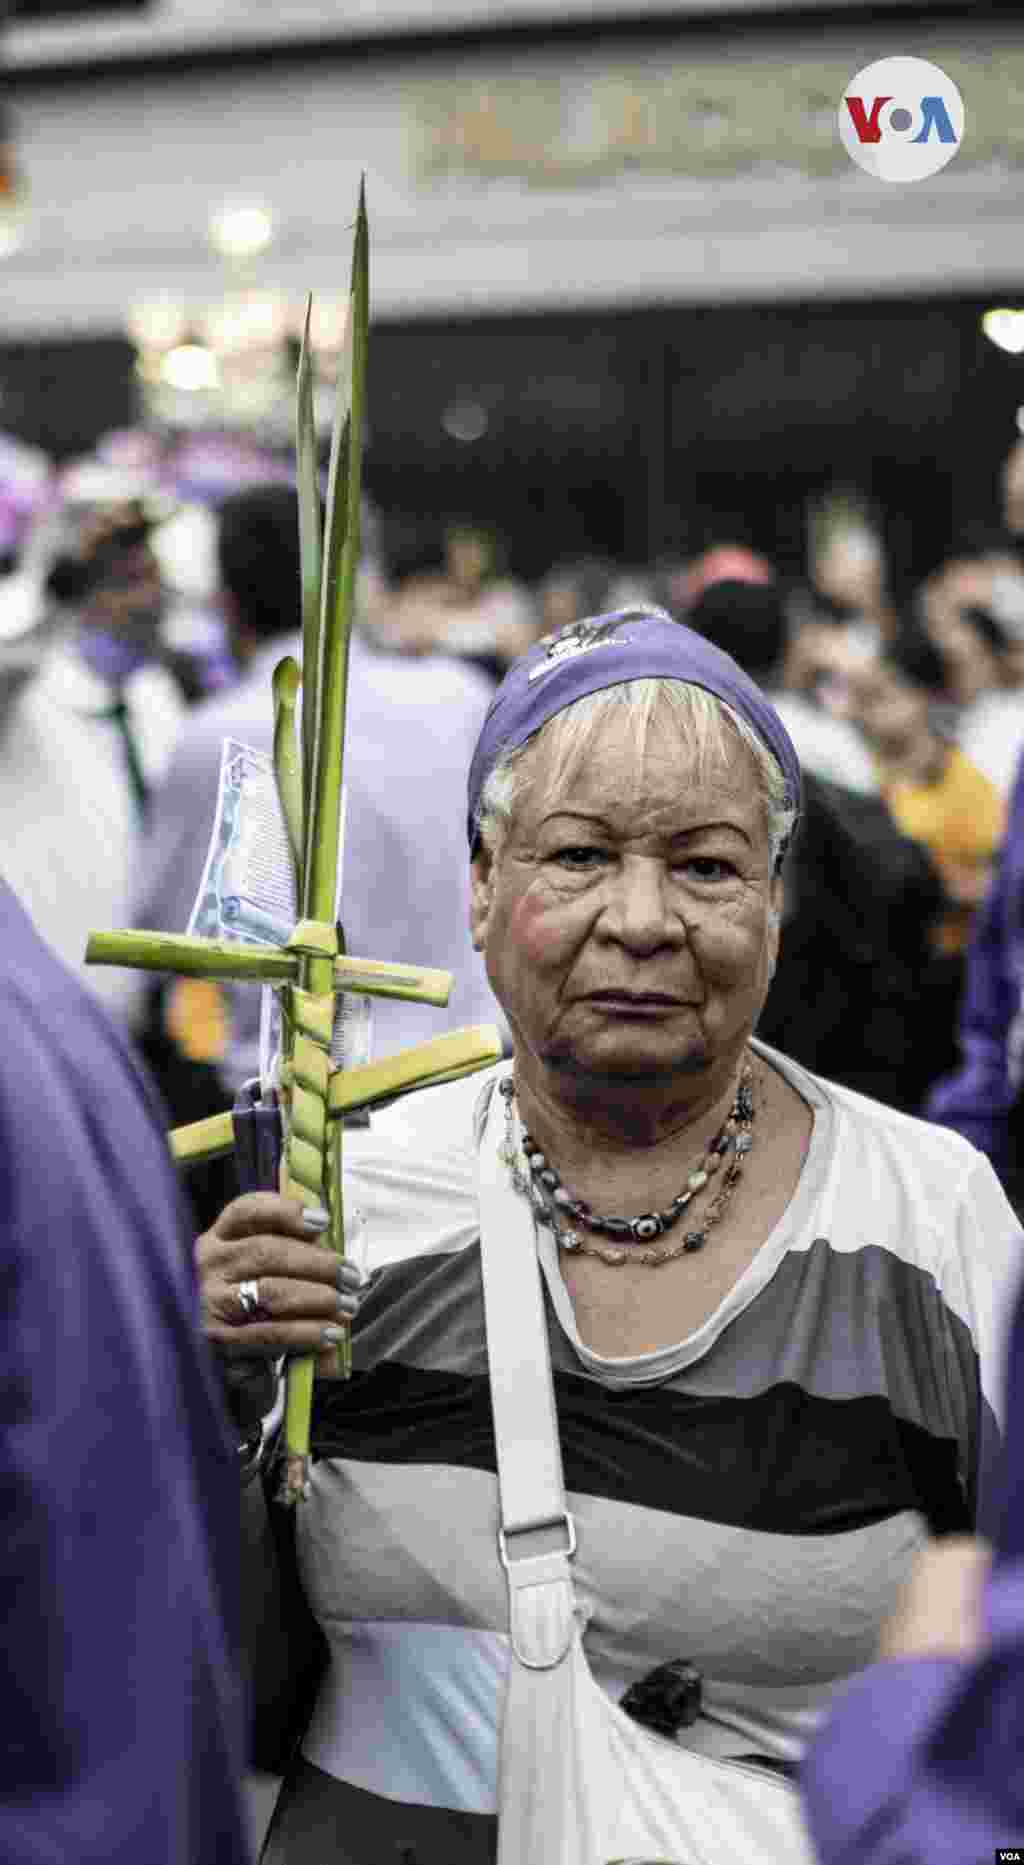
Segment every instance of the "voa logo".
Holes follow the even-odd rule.
[[[965,115],[963,101],[955,83],[938,67],[914,57],[894,57],[880,60],[858,72],[846,89],[839,110],[840,138],[854,163],[881,181],[897,183],[923,180],[938,173],[955,155],[963,138]]]

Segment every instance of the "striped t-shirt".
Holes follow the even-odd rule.
[[[630,1359],[606,1359],[581,1343],[549,1231],[538,1229],[566,1487],[579,1541],[573,1580],[590,1613],[584,1644],[595,1679],[618,1701],[629,1685],[671,1658],[689,1658],[703,1674],[702,1715],[676,1739],[707,1755],[795,1764],[838,1682],[867,1663],[916,1549],[932,1534],[983,1527],[998,1443],[1004,1327],[1023,1260],[1019,1227],[988,1162],[961,1138],[825,1082],[760,1044],[754,1046],[814,1110],[811,1142],[796,1191],[782,1219],[717,1310],[685,1341]],[[298,1551],[305,1589],[330,1644],[332,1661],[268,1857],[301,1862],[333,1831],[331,1858],[376,1865],[380,1856],[482,1860],[492,1857],[500,1718],[508,1662],[506,1589],[496,1541],[499,1513],[481,1281],[473,1125],[481,1077],[413,1095],[346,1140],[349,1194],[364,1212],[375,1279],[355,1325],[352,1382],[317,1386],[312,1498],[300,1513]]]

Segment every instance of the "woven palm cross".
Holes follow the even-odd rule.
[[[358,568],[362,438],[368,330],[368,226],[361,184],[353,250],[349,312],[339,369],[325,520],[321,533],[308,301],[297,379],[297,465],[302,583],[303,670],[288,656],[273,672],[275,776],[293,862],[300,917],[285,946],[275,949],[141,931],[91,934],[86,960],[196,977],[275,984],[281,991],[283,1039],[280,1103],[287,1140],[280,1190],[329,1212],[325,1244],[343,1256],[345,1245],[342,1175],[343,1115],[381,1105],[416,1088],[457,1078],[492,1064],[502,1054],[499,1032],[489,1025],[456,1031],[382,1061],[347,1068],[332,1065],[331,1044],[340,993],[396,997],[436,1005],[447,1004],[452,979],[446,972],[347,956],[335,918],[349,649]],[[302,1354],[288,1361],[285,1419],[285,1473],[281,1499],[291,1505],[307,1493],[314,1355]],[[231,1151],[235,1143],[232,1115],[228,1112],[171,1133],[172,1152],[183,1165]],[[303,686],[300,757],[294,721],[299,686]],[[349,1375],[348,1340],[338,1351],[338,1373]]]

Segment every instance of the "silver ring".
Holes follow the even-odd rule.
[[[260,1307],[260,1296],[258,1280],[247,1280],[240,1283],[237,1288],[238,1299],[244,1312],[245,1319],[250,1320],[256,1315]]]

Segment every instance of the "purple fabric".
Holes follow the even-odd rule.
[[[34,518],[44,507],[51,495],[51,471],[36,450],[24,447],[10,436],[0,433],[0,554],[17,552]]]
[[[589,693],[642,678],[672,678],[697,685],[719,697],[752,727],[776,759],[786,778],[787,803],[799,808],[801,785],[799,758],[780,718],[759,688],[730,657],[685,625],[675,622],[664,610],[633,608],[577,623],[535,645],[512,666],[493,696],[471,764],[468,789],[470,844],[474,844],[477,809],[487,777],[505,752],[520,746],[552,717]]]
[[[1024,1289],[1017,1304],[1010,1349],[1006,1443],[1001,1518],[994,1540],[995,1560],[983,1602],[987,1647],[975,1660],[939,1657],[892,1659],[872,1666],[837,1694],[832,1713],[808,1751],[801,1775],[805,1806],[820,1865],[983,1865],[994,1859],[997,1847],[1024,1849],[1024,1460]]]
[[[0,1276],[4,1346],[0,1441],[0,1595],[4,1600],[4,1738],[0,1748],[0,1858],[8,1865],[248,1865],[251,1857],[244,1796],[244,1709],[238,1665],[240,1549],[237,1470],[212,1359],[202,1335],[192,1259],[192,1227],[166,1144],[164,1113],[130,1049],[99,1006],[40,939],[6,883],[0,881]]]
[[[77,632],[77,647],[81,658],[92,672],[112,686],[119,686],[142,667],[153,660],[158,644],[155,627],[144,641],[132,630],[109,629],[82,623]]]
[[[1010,1119],[1024,1083],[1024,763],[1022,759],[1011,796],[1007,826],[994,883],[976,917],[967,956],[966,982],[960,1012],[959,1036],[962,1055],[960,1067],[934,1085],[924,1110],[927,1118],[958,1131],[984,1152],[1003,1177],[1022,1163],[1012,1158]]]
[[[179,500],[204,505],[218,506],[232,493],[245,487],[275,483],[295,485],[295,475],[291,466],[272,452],[236,435],[216,431],[186,435],[164,464],[162,478],[168,490]]]
[[[0,484],[0,554],[13,553],[17,548],[25,522],[20,505],[8,496],[4,487]]]

